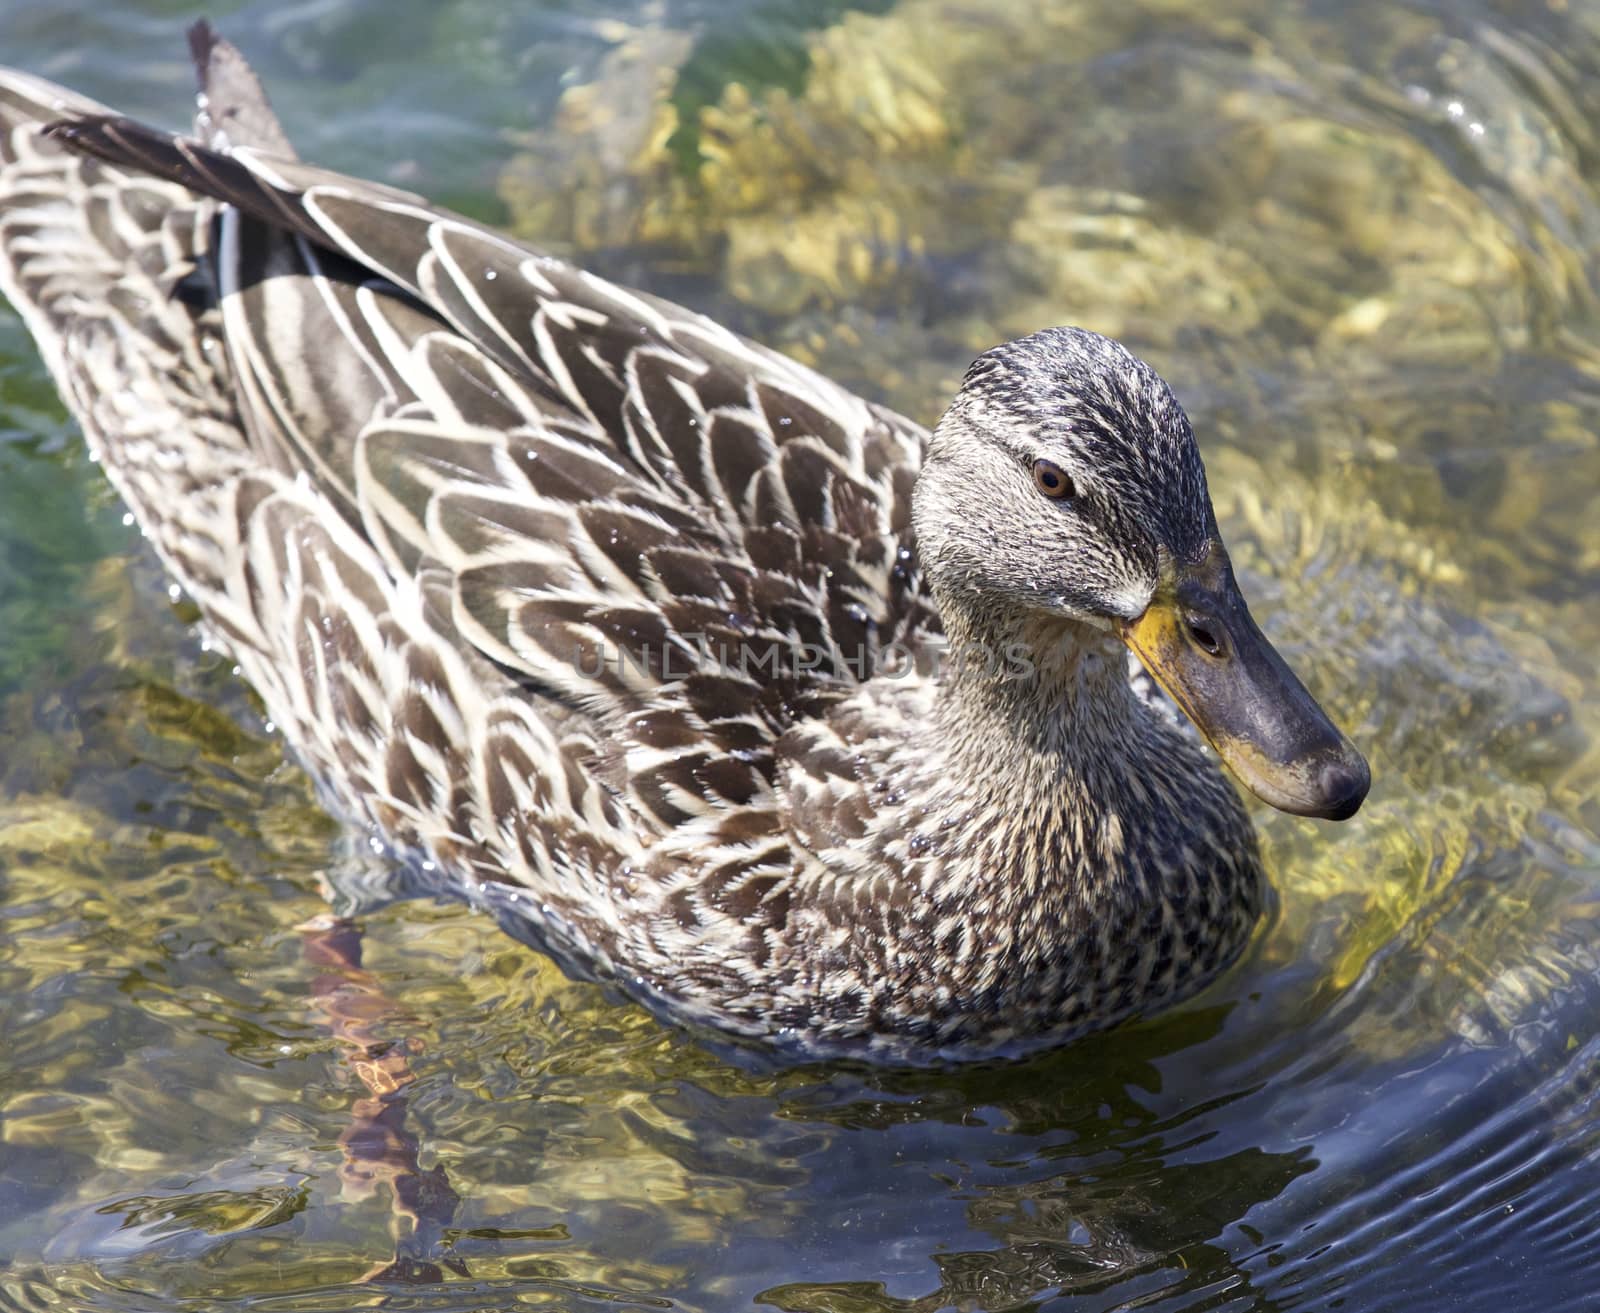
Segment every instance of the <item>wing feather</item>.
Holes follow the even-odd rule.
[[[581,860],[582,828],[556,826],[557,802],[622,826],[619,798],[633,798],[632,822],[660,837],[691,818],[724,828],[727,909],[783,899],[777,823],[749,819],[776,808],[775,746],[795,725],[825,713],[861,681],[884,646],[938,624],[910,560],[909,496],[926,436],[920,428],[687,310],[612,285],[408,196],[245,147],[226,154],[113,117],[85,114],[57,130],[79,150],[172,180],[225,205],[224,314],[255,441],[336,505],[388,571],[390,593],[425,574],[438,597],[433,624],[521,692],[528,713],[477,725],[486,748],[476,788],[483,815],[537,814],[553,827],[545,840],[512,836],[530,872]],[[441,702],[414,699],[396,719],[394,692],[353,653],[356,646],[397,642],[373,627],[386,600],[328,544],[292,538],[275,511],[249,511],[265,589],[281,600],[300,589],[292,665],[331,702],[304,712],[340,716],[359,734],[389,735],[370,782],[400,814],[439,807],[456,762],[437,746],[457,731]],[[139,223],[137,208],[101,221]],[[564,741],[547,727],[572,725]]]

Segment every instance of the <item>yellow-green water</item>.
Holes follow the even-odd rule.
[[[563,975],[467,908],[406,900],[364,915],[364,974],[320,959],[321,875],[347,884],[359,845],[329,820],[221,656],[205,650],[76,439],[19,324],[0,322],[0,1307],[81,1309],[644,1308],[850,1310],[965,1308],[1585,1308],[1595,1281],[1600,987],[1600,312],[1600,6],[1575,0],[1320,4],[941,0],[502,5],[334,2],[208,10],[258,64],[305,155],[438,196],[619,278],[690,303],[928,421],[976,350],[1047,323],[1074,322],[1124,337],[1170,378],[1199,430],[1221,523],[1264,627],[1373,758],[1373,797],[1341,828],[1258,814],[1282,906],[1245,963],[1193,1006],[1014,1068],[892,1075],[841,1066],[762,1071]],[[0,4],[0,54],[129,110],[176,125],[186,113],[185,5]],[[365,1126],[355,1044],[402,1046],[409,1086],[386,1166],[350,1141]],[[398,1242],[436,1281],[363,1284]]]

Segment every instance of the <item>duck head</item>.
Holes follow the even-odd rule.
[[[921,562],[947,620],[957,611],[979,640],[1011,620],[1060,619],[1114,634],[1127,645],[1246,787],[1275,808],[1301,815],[1343,820],[1356,812],[1369,789],[1369,767],[1260,632],[1241,594],[1218,530],[1191,424],[1161,377],[1118,343],[1086,330],[1056,327],[992,349],[971,365],[956,400],[936,429],[914,494],[913,517]]]

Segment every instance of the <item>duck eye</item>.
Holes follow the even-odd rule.
[[[1045,496],[1051,499],[1060,500],[1074,495],[1075,490],[1072,481],[1065,471],[1055,464],[1042,459],[1034,462],[1033,475],[1036,488]]]

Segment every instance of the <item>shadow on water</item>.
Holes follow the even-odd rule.
[[[1348,827],[1257,816],[1282,905],[1238,970],[1189,1007],[1021,1064],[922,1073],[775,1064],[673,1030],[544,961],[459,904],[367,899],[352,924],[327,921],[326,882],[391,872],[328,819],[224,657],[207,649],[75,440],[20,326],[0,320],[0,1304],[25,1309],[665,1308],[834,1310],[1587,1308],[1592,1286],[1600,998],[1600,668],[1600,332],[1593,252],[1600,248],[1600,22],[1585,5],[1007,3],[976,13],[958,0],[784,7],[713,0],[514,9],[467,0],[432,7],[343,0],[306,11],[213,13],[258,62],[305,154],[437,196],[769,340],[870,394],[930,420],[976,350],[1052,321],[1123,335],[1170,376],[1200,431],[1220,521],[1263,627],[1373,758],[1374,794]],[[183,15],[74,3],[14,6],[6,57],[168,122],[181,114]]]

